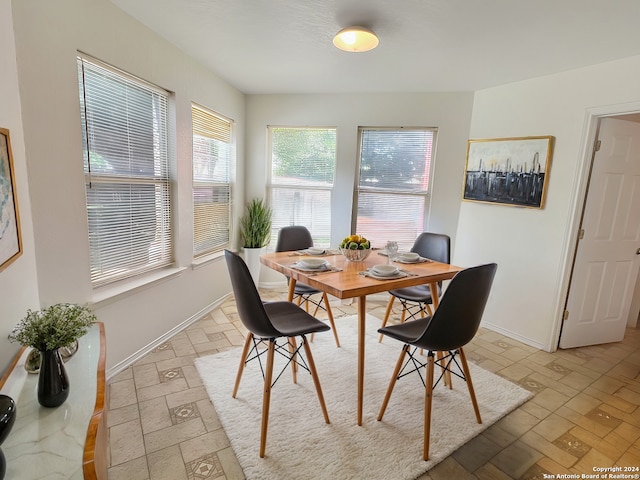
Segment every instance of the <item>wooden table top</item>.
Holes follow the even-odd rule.
[[[349,261],[341,254],[323,256],[314,258],[322,258],[341,271],[323,272],[306,272],[295,269],[292,265],[301,259],[309,257],[295,252],[285,252],[267,253],[260,257],[261,263],[296,280],[341,299],[359,297],[401,288],[450,279],[464,268],[453,265],[433,261],[411,264],[393,263],[412,275],[401,278],[381,280],[359,274],[377,264],[383,264],[387,262],[387,257],[379,254],[374,250],[365,261],[355,262]]]

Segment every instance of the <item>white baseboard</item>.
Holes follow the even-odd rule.
[[[230,293],[210,304],[176,326],[158,338],[122,361],[107,370],[106,375],[107,381],[114,376],[127,368],[148,353],[163,343],[169,340],[178,333],[204,316],[218,307],[230,297],[233,295]]]
[[[532,347],[536,348],[540,350],[547,351],[545,346],[540,343],[498,326],[487,322],[482,322],[481,327],[494,331],[510,338],[512,338]]]

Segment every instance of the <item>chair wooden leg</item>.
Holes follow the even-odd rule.
[[[386,325],[388,321],[390,314],[391,313],[395,298],[392,294],[390,296],[385,313],[385,315],[382,324],[380,328],[384,328]],[[383,338],[383,334],[380,334],[379,339],[379,343],[381,343]]]
[[[433,316],[433,311],[430,305],[431,304],[425,304],[425,309],[427,313],[429,316]]]
[[[320,309],[320,302],[322,301],[320,301],[316,303],[315,308],[313,312],[312,316],[316,317],[319,309]],[[324,291],[322,294],[322,295],[324,299]]]
[[[320,383],[315,364],[307,339],[303,335],[302,340],[306,355],[309,368],[316,390],[317,394],[324,417],[326,423],[329,424],[330,422],[325,402]]]
[[[333,315],[326,292],[322,292],[323,300],[324,301],[327,314],[333,333],[334,337],[337,347],[340,347],[340,343],[337,331],[335,324]]]
[[[232,398],[236,398],[237,392],[239,387],[245,364],[247,355],[249,351],[253,338],[253,333],[249,332],[246,337],[242,353],[238,370],[232,395]]]
[[[270,339],[267,354],[267,364],[265,374],[263,394],[263,402],[261,427],[260,450],[259,454],[260,458],[264,458],[266,447],[267,429],[268,425],[270,401],[272,378],[274,361],[275,343],[275,339]]]
[[[478,423],[481,424],[482,422],[481,417],[472,382],[468,365],[465,354],[463,348],[459,348],[458,350],[464,374],[476,417]]]
[[[423,460],[427,461],[429,457],[430,429],[431,417],[432,399],[434,372],[434,357],[433,352],[429,352],[428,357],[427,370],[427,374],[425,392],[424,428]]]
[[[396,363],[396,365],[392,376],[380,410],[377,419],[379,421],[381,421],[389,401],[399,373],[401,369],[406,355],[411,345],[405,344]]]
[[[297,349],[297,343],[295,337],[288,337],[288,346],[291,357],[291,364],[293,383],[297,385],[297,374],[298,366],[296,362],[296,355],[293,355]]]

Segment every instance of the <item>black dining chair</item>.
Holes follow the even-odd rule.
[[[377,419],[381,421],[397,380],[413,372],[418,372],[425,388],[423,460],[428,460],[433,390],[442,378],[452,374],[466,381],[475,414],[478,423],[482,423],[481,417],[463,347],[471,341],[477,332],[491,288],[497,267],[496,263],[492,263],[463,270],[457,273],[448,286],[433,316],[418,319],[413,321],[378,329],[381,334],[403,342],[403,347],[397,362]],[[434,382],[435,353],[444,353],[442,360],[438,362],[442,370],[438,379]],[[426,364],[415,352],[418,348],[428,351]],[[422,375],[422,368],[426,368],[426,380]],[[406,355],[410,356],[405,363]]]
[[[401,318],[401,323],[405,322],[408,313],[410,319],[416,319],[419,314],[422,318],[426,314],[430,316],[434,314],[430,306],[433,302],[429,285],[425,284],[393,290],[389,291],[390,296],[382,323],[381,328],[386,326],[390,316],[394,302],[397,298],[401,303],[402,307]],[[422,257],[437,261],[443,263],[450,263],[450,237],[447,235],[428,232],[423,232],[416,239],[410,251],[418,254]],[[438,292],[440,293],[443,282],[438,282]],[[379,342],[383,340],[383,335],[380,335]]]
[[[243,324],[248,331],[245,341],[233,391],[232,397],[236,398],[244,368],[249,361],[258,359],[264,379],[260,446],[259,457],[264,458],[265,454],[271,392],[272,388],[282,373],[276,375],[274,380],[273,371],[275,352],[288,359],[283,370],[291,363],[294,384],[297,380],[295,366],[303,368],[311,374],[326,424],[330,422],[316,368],[306,335],[329,330],[329,326],[312,316],[295,304],[287,301],[267,302],[262,301],[244,260],[233,252],[225,249],[225,255],[239,316]],[[301,345],[297,346],[296,337],[301,337]],[[299,350],[304,347],[306,361]],[[266,352],[266,368],[263,364],[263,356]],[[305,422],[307,418],[298,420]]]
[[[306,311],[309,312],[309,304],[316,305],[312,315],[316,315],[319,309],[325,310],[335,338],[336,345],[340,348],[340,343],[328,297],[326,293],[298,281],[295,286],[293,301],[297,300],[297,304],[305,307]],[[313,240],[310,232],[306,227],[296,225],[282,227],[279,232],[276,247],[276,252],[298,251],[313,247]],[[313,298],[317,295],[321,295],[319,299]]]

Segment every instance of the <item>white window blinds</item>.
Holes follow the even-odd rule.
[[[78,57],[78,74],[80,98],[90,255],[91,278],[94,288],[103,285],[169,265],[173,260],[167,137],[167,112],[168,92],[90,59]]]
[[[271,154],[270,183],[270,205],[273,209],[271,246],[275,247],[279,231],[283,226],[298,225],[307,227],[311,233],[315,245],[321,247],[329,247],[331,232],[331,195],[334,181],[336,149],[336,128],[294,127],[272,127],[268,128]]]
[[[424,231],[425,220],[428,210],[430,170],[436,130],[432,128],[361,128],[359,130],[359,174],[356,192],[357,202],[356,233],[363,235],[376,247],[383,247],[387,240],[396,240],[402,249],[410,248],[418,234]]]
[[[232,122],[192,103],[193,147],[193,196],[194,218],[194,256],[199,256],[223,250],[229,245],[230,236],[231,198],[230,174],[232,145]]]

